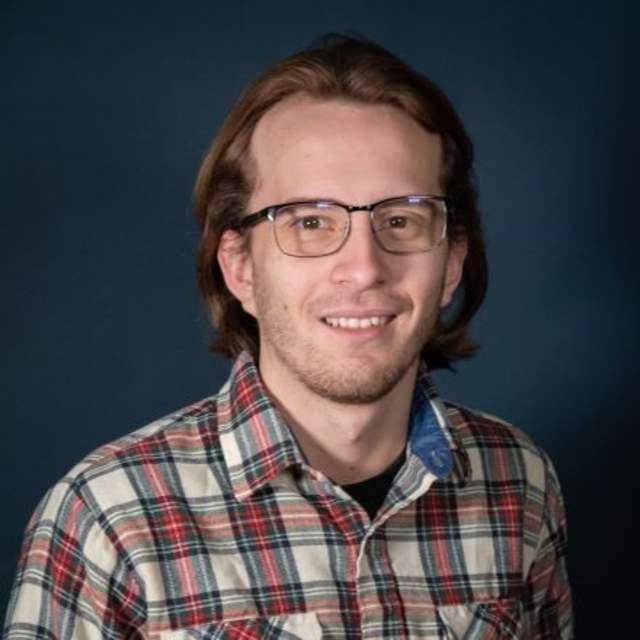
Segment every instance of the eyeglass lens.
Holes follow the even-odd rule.
[[[301,204],[286,205],[278,209],[275,219],[275,227],[276,241],[283,252],[293,256],[317,256],[326,255],[338,250],[344,242],[349,231],[350,221],[347,209],[334,203],[313,202]],[[397,253],[425,252],[436,246],[442,240],[446,219],[446,212],[443,202],[435,199],[400,199],[383,203],[375,207],[371,215],[373,229],[378,241],[385,250]]]

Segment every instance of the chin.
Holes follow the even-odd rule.
[[[317,351],[307,352],[305,358],[287,364],[301,383],[317,395],[333,402],[344,404],[369,404],[380,400],[390,393],[404,377],[417,360],[419,353],[391,359],[387,353],[383,360],[362,354],[344,357],[336,357],[329,360],[326,356],[322,357]]]

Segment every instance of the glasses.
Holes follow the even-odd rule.
[[[382,249],[392,254],[405,254],[430,251],[443,241],[446,235],[447,217],[447,200],[445,196],[429,195],[410,195],[386,199],[369,205],[351,206],[328,200],[293,202],[270,206],[241,218],[232,228],[238,230],[252,227],[266,219],[272,222],[276,243],[284,254],[295,257],[319,257],[335,253],[343,247],[349,235],[351,226],[351,213],[358,211],[368,211],[372,231],[377,242]]]

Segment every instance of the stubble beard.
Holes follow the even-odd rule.
[[[321,397],[336,403],[361,405],[376,402],[388,394],[403,378],[417,361],[436,324],[437,310],[420,325],[398,353],[394,352],[385,355],[385,360],[381,362],[379,357],[357,354],[349,358],[335,358],[334,354],[328,353],[310,340],[305,340],[294,327],[286,306],[271,302],[268,293],[259,282],[255,282],[256,305],[259,319],[261,349],[268,346],[284,367],[312,392]]]

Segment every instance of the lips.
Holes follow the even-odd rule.
[[[330,326],[336,328],[363,329],[367,329],[373,327],[383,326],[392,320],[395,316],[391,315],[372,315],[370,316],[359,317],[343,316],[328,316],[323,318],[323,321]]]

